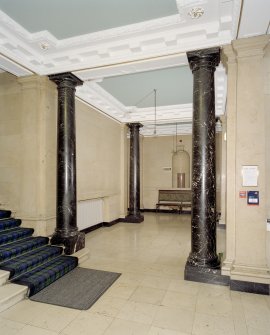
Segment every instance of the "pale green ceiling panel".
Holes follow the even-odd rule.
[[[177,67],[158,70],[120,76],[108,78],[104,79],[100,84],[100,86],[116,98],[122,103],[127,106],[148,107],[154,107],[154,94],[151,94],[141,102],[140,101],[149,93],[155,89],[157,89],[157,106],[164,106],[191,103],[192,101],[192,91],[193,80],[191,71],[188,66],[180,66],[182,67]]]
[[[31,33],[37,32],[43,30],[48,30],[59,39],[62,39],[75,36],[131,24],[176,14],[178,13],[175,0],[79,0],[0,0],[0,9],[16,21]]]

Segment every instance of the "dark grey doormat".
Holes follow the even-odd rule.
[[[61,278],[33,296],[30,299],[34,301],[46,303],[81,310],[88,310],[102,295],[117,279],[122,274],[111,272],[77,267],[73,270]]]

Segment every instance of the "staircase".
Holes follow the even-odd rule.
[[[26,297],[32,296],[64,275],[73,269],[78,265],[78,258],[76,257],[63,255],[63,247],[55,246],[48,245],[49,237],[32,237],[34,229],[20,227],[21,223],[20,219],[11,218],[11,211],[0,210],[0,312],[10,307]]]

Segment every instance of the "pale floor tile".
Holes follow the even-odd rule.
[[[28,325],[26,326],[15,335],[57,335],[58,333],[59,332],[55,332],[48,330],[36,327]]]
[[[26,324],[32,321],[32,320],[35,316],[35,308],[36,304],[29,300],[23,300],[17,304],[12,307],[1,313],[1,317],[14,321],[21,322]]]
[[[146,335],[189,335],[188,333],[180,332],[172,330],[159,328],[157,327],[151,327],[149,333]]]
[[[118,319],[115,319],[106,331],[105,331],[104,335],[148,335],[149,329],[150,329],[150,325],[148,325],[136,322]]]
[[[267,297],[268,299],[270,298],[263,295],[254,294],[250,293],[241,293],[241,297],[243,305],[246,305],[262,307],[263,306],[269,309],[270,309],[270,307],[268,303],[267,302]]]
[[[126,268],[126,271],[129,272],[133,273],[145,274],[149,269],[152,263],[150,261],[150,263],[134,261],[135,262],[131,262]]]
[[[175,280],[172,280],[169,287],[168,288],[169,291],[173,291],[183,293],[187,293],[193,295],[197,295],[200,289],[200,284],[194,282],[177,279],[173,279]]]
[[[167,291],[165,296],[162,302],[162,305],[169,307],[179,307],[187,310],[194,311],[195,311],[197,296],[186,293],[180,292]]]
[[[205,284],[201,283],[200,286],[199,293],[198,291],[198,296],[204,298],[211,298],[224,299],[231,300],[231,292],[228,286],[215,285],[209,284]]]
[[[200,313],[196,313],[192,332],[192,335],[239,335],[235,333],[233,321],[229,318],[222,317],[218,316],[204,314]]]
[[[61,334],[70,335],[93,335],[100,335],[104,334],[105,330],[109,327],[113,320],[113,318],[105,316],[98,315],[93,313],[81,312],[81,314],[66,327],[61,333]]]
[[[208,298],[200,296],[198,296],[196,307],[196,311],[200,313],[204,313],[212,315],[227,317],[232,317],[232,301],[226,298]]]
[[[163,306],[159,306],[155,318],[152,325],[161,328],[183,332],[189,334],[191,334],[192,327],[194,315],[194,312],[193,312],[178,308],[172,308]]]
[[[117,280],[118,283],[124,283],[134,285],[138,285],[142,284],[146,276],[144,274],[134,273],[125,272],[121,274],[121,275]]]
[[[183,334],[204,335],[218,334],[235,335],[270,335],[269,315],[270,307],[270,297],[229,291],[228,287],[183,281],[184,268],[190,249],[190,215],[174,215],[145,213],[145,222],[139,225],[120,223],[109,228],[100,229],[86,235],[86,245],[90,250],[90,259],[83,263],[82,267],[113,271],[123,273],[120,277],[92,308],[85,312],[33,302],[26,300],[0,314],[0,333],[6,335],[16,335],[26,329],[41,329],[41,335],[60,333],[63,329],[71,334],[73,330],[75,335],[79,334],[76,320],[85,315],[80,322],[82,334],[95,334],[89,325],[89,319],[96,320],[93,324],[97,324],[97,333],[134,335],[179,335]],[[217,237],[218,251],[223,252],[225,237],[225,231],[218,231]],[[184,298],[189,294],[191,302],[197,298],[196,311],[196,317],[192,334],[192,327],[195,313],[188,309],[194,304]],[[98,327],[98,318],[107,318],[112,322],[103,332],[103,322],[101,328]],[[152,309],[145,309],[141,307],[148,304],[154,306],[155,312],[153,317]],[[163,303],[169,306],[158,306]],[[124,310],[125,303],[129,307]],[[116,316],[121,313],[121,319]]]
[[[242,304],[241,293],[232,291],[231,293],[232,309],[232,317],[234,322],[235,332],[238,335],[248,335],[248,333],[245,316],[243,306]]]
[[[88,311],[89,312],[111,317],[115,317],[120,311],[123,306],[127,303],[127,300],[125,299],[120,298],[116,297],[103,295]]]
[[[119,282],[116,281],[110,288],[106,291],[105,296],[112,296],[124,299],[129,299],[134,292],[137,288],[138,286],[136,285]]]
[[[248,327],[248,335],[270,335],[270,329],[266,330],[257,329],[257,328]],[[238,333],[236,334],[238,335]]]
[[[142,286],[154,288],[166,290],[168,289],[172,280],[168,278],[155,276],[146,275],[142,281],[142,283],[141,281]]]
[[[163,290],[149,287],[139,286],[133,294],[131,295],[130,300],[138,302],[141,302],[156,305],[160,305],[165,295],[166,291],[167,290]]]
[[[58,332],[60,331],[76,317],[81,311],[57,306],[46,304],[39,303],[28,300],[24,300],[1,314],[1,316],[10,320],[21,322],[34,326]]]
[[[17,332],[25,327],[25,324],[23,323],[13,321],[6,319],[0,318],[0,330],[1,334],[6,335],[15,335],[19,333]]]
[[[120,312],[118,313],[116,317],[120,319],[128,320],[142,323],[147,324],[152,324],[152,322],[156,313],[158,307],[154,305],[150,304],[136,302],[132,301],[128,301],[122,308]]]
[[[244,304],[243,303],[246,322],[248,327],[257,329],[263,331],[269,331],[270,333],[270,312],[269,308],[265,305],[264,304],[260,305],[257,303],[253,305],[251,304]]]

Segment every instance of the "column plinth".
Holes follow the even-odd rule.
[[[217,274],[216,270],[220,270],[220,262],[216,253],[216,177],[215,154],[215,104],[214,81],[214,72],[220,61],[220,48],[207,49],[189,52],[187,54],[190,67],[193,73],[194,80],[193,91],[193,132],[192,139],[193,161],[192,190],[191,247],[191,251],[186,264],[185,275],[185,279],[200,281],[209,281],[207,275]],[[205,276],[206,280],[199,280],[203,278]]]
[[[75,115],[75,87],[84,83],[71,73],[61,73],[63,74],[50,75],[49,79],[56,83],[58,91],[58,110],[57,133],[57,209],[56,228],[51,240],[51,244],[64,244],[66,254],[71,254],[85,247],[85,234],[78,231],[77,222],[77,205],[76,182],[76,138]]]
[[[130,130],[130,164],[129,187],[129,212],[125,219],[125,222],[136,223],[141,223],[144,219],[140,212],[140,151],[139,134],[139,130],[142,124],[138,123],[129,123],[128,126]]]

